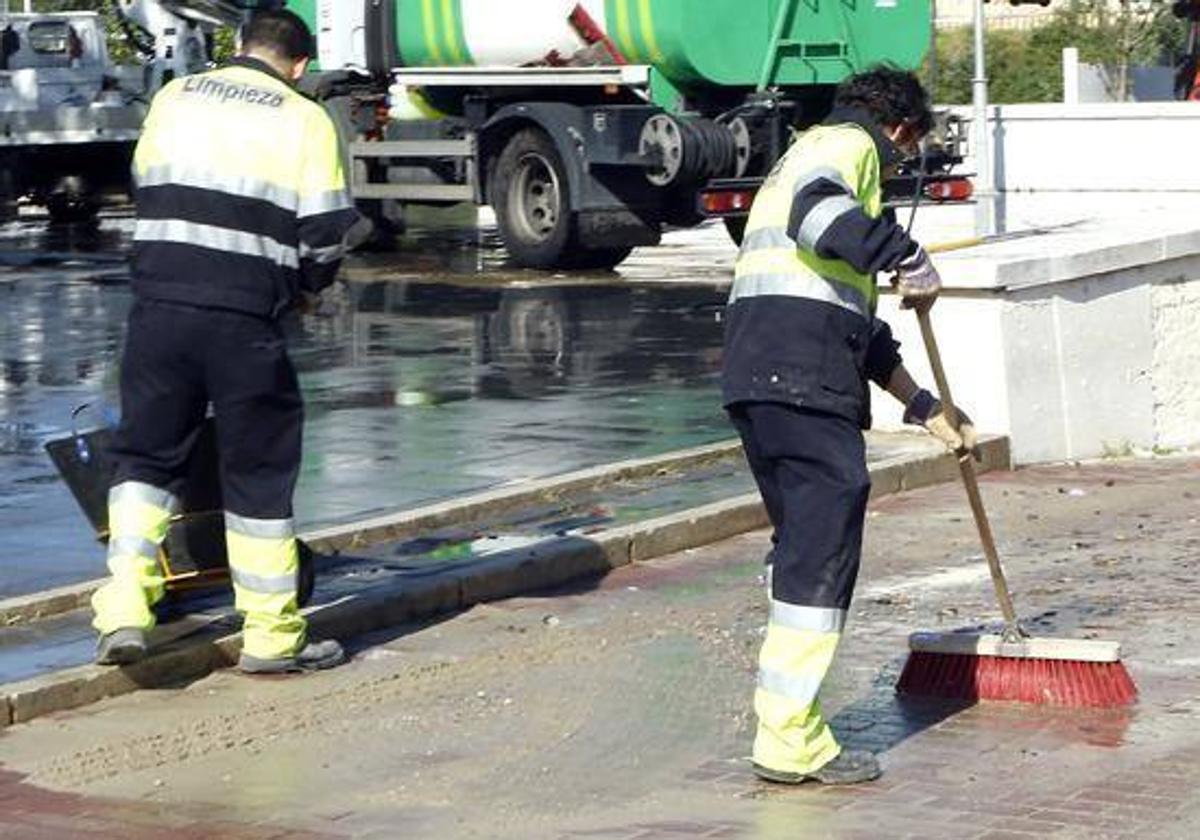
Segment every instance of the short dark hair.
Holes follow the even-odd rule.
[[[886,65],[876,65],[846,79],[838,86],[834,100],[834,108],[861,108],[866,110],[883,126],[909,125],[922,137],[932,128],[933,120],[928,94],[914,73]]]
[[[311,57],[313,53],[313,37],[304,20],[289,10],[269,10],[254,13],[241,30],[242,51],[247,52],[256,47],[271,51],[286,59],[293,61]]]

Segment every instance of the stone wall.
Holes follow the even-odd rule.
[[[945,254],[939,262],[948,290],[934,309],[934,321],[955,398],[970,411],[980,429],[1010,435],[1015,463],[1035,463],[1200,447],[1200,251],[1194,230],[1159,234],[1148,227],[1097,223],[1090,227],[1014,243]],[[932,381],[913,314],[897,310],[894,296],[887,295],[879,310],[903,343],[905,358],[918,380],[928,385]],[[876,392],[876,427],[899,428],[899,408],[888,396]]]
[[[1200,167],[1188,166],[1190,156],[1200,143],[1200,107],[1188,102],[1155,102],[1147,103],[1085,103],[1070,105],[1052,103],[991,106],[988,117],[993,149],[994,182],[997,189],[1007,192],[1074,192],[1125,191],[1143,193],[1158,191],[1177,192],[1200,192]],[[967,121],[966,137],[971,138],[972,109],[968,106],[956,106],[950,110]],[[963,171],[976,171],[969,154]]]
[[[1151,360],[1151,380],[1153,385],[1155,446],[1165,449],[1194,446],[1200,433],[1200,282],[1195,275],[1181,275],[1153,287],[1150,296],[1151,317],[1154,342]]]

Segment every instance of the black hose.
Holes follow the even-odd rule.
[[[681,135],[682,155],[680,170],[675,179],[677,183],[699,183],[712,178],[736,175],[737,165],[737,147],[734,135],[727,127],[705,119],[691,120],[678,120]]]

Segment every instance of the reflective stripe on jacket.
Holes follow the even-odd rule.
[[[273,316],[289,306],[302,290],[316,292],[333,281],[344,250],[343,240],[358,218],[349,194],[336,129],[324,108],[292,89],[264,63],[240,57],[227,67],[171,81],[154,99],[133,159],[138,217],[134,237],[133,288],[139,296]]]
[[[735,281],[730,300],[764,294],[811,298],[843,307],[869,320],[878,299],[873,277],[840,258],[819,256],[815,247],[841,215],[859,210],[871,218],[879,218],[882,207],[878,153],[870,135],[856,124],[815,127],[799,137],[766,180],[755,199],[735,269]],[[793,206],[801,195],[815,190],[821,189],[802,217],[793,219]]]
[[[834,113],[829,124],[814,127],[799,137],[765,181],[751,211],[737,263],[726,316],[726,340],[722,383],[724,402],[783,402],[838,415],[869,426],[867,377],[884,384],[900,360],[889,327],[874,316],[878,296],[874,272],[894,268],[914,246],[902,228],[882,212],[881,167],[899,159],[896,149],[860,111]]]

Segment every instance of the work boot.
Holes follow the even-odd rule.
[[[839,755],[818,769],[810,773],[799,773],[776,770],[754,763],[754,772],[761,778],[768,781],[785,784],[799,784],[809,780],[831,785],[844,785],[861,783],[871,781],[879,777],[882,771],[877,759],[870,752],[861,750],[843,750]]]
[[[243,652],[239,657],[238,667],[244,674],[278,674],[297,673],[322,670],[334,667],[346,661],[346,655],[340,644],[332,639],[318,642],[310,642],[293,656],[277,658],[259,658]]]
[[[144,630],[137,628],[120,628],[112,632],[101,636],[98,642],[95,662],[101,665],[127,665],[139,661],[145,657],[147,648]]]

